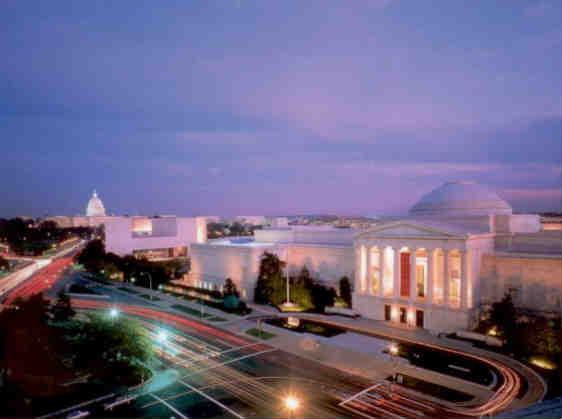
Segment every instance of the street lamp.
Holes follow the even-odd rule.
[[[392,384],[395,382],[396,378],[396,361],[397,361],[396,357],[397,357],[399,352],[399,348],[397,344],[393,341],[389,346],[388,350],[391,356],[392,368],[392,378],[390,386],[390,391],[392,394]]]
[[[114,324],[116,318],[118,317],[119,313],[118,309],[116,307],[112,307],[109,312],[109,316],[111,320],[111,323]]]
[[[158,342],[163,343],[167,341],[168,335],[166,331],[164,330],[160,330],[158,333],[157,338]]]
[[[290,286],[289,265],[289,249],[287,246],[286,251],[286,300],[282,305],[287,308],[295,307],[293,306],[296,304],[291,303],[290,298]]]
[[[300,406],[300,400],[296,397],[293,395],[289,395],[285,397],[284,402],[285,409],[287,410],[289,414],[289,418],[291,418],[293,414]]]

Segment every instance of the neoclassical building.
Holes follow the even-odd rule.
[[[440,331],[468,328],[475,320],[480,308],[501,298],[505,292],[515,292],[514,298],[518,303],[526,293],[532,292],[528,287],[490,286],[492,282],[498,282],[499,278],[486,277],[482,265],[486,258],[495,257],[496,262],[511,266],[518,264],[517,259],[533,258],[542,261],[538,266],[550,266],[551,271],[528,273],[525,279],[521,279],[521,270],[512,272],[523,286],[527,280],[536,284],[538,275],[542,275],[545,283],[534,291],[542,294],[543,306],[554,312],[559,311],[561,285],[556,283],[562,275],[562,236],[542,231],[538,215],[513,214],[510,205],[488,189],[471,182],[449,182],[425,196],[411,209],[408,218],[383,223],[357,235],[354,242],[356,261],[355,277],[354,308],[367,317]],[[521,252],[512,245],[524,242],[528,244],[526,253]],[[533,246],[532,240],[539,241],[545,246],[542,250],[538,243]],[[546,304],[547,295],[552,293],[551,304]],[[500,288],[501,292],[490,292],[495,288]]]
[[[337,289],[339,279],[344,276],[354,279],[353,309],[365,317],[413,327],[421,327],[436,331],[449,331],[469,328],[483,309],[509,292],[519,308],[558,316],[561,310],[562,274],[562,231],[543,231],[539,216],[531,214],[514,214],[510,205],[489,189],[472,182],[448,182],[422,197],[411,209],[406,217],[381,220],[366,228],[338,228],[331,226],[308,227],[290,226],[256,230],[254,238],[228,238],[191,244],[192,285],[208,288],[220,288],[227,276],[236,283],[244,298],[252,300],[261,255],[266,251],[275,253],[286,262],[291,276],[305,265],[318,280]]]

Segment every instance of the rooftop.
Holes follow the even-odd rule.
[[[421,198],[409,211],[410,215],[415,216],[475,216],[495,214],[511,214],[512,210],[511,206],[494,192],[482,185],[468,181],[458,181],[456,182],[448,182],[433,190]]]

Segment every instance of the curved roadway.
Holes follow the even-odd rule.
[[[398,390],[389,395],[384,388],[377,388],[377,394],[385,396],[387,401],[381,399],[373,393],[365,392],[362,396],[371,396],[372,400],[367,403],[362,399],[355,398],[347,407],[349,411],[364,417],[375,417],[380,416],[380,406],[390,405],[391,410],[388,414],[406,418],[408,410],[405,406],[410,405],[417,406],[422,410],[424,416],[433,416],[431,412],[447,416],[462,416],[471,417],[489,415],[505,409],[516,399],[522,388],[522,377],[509,365],[496,357],[485,356],[416,340],[401,337],[397,339],[395,335],[380,332],[374,333],[356,326],[348,325],[349,330],[391,339],[404,341],[473,359],[483,363],[498,371],[502,377],[502,383],[489,400],[481,405],[464,407],[447,404],[438,405],[422,400],[415,400],[409,395]],[[127,304],[120,304],[119,308],[128,314],[165,323],[185,330],[192,329],[210,336],[228,341],[235,345],[247,345],[249,340],[226,331],[161,310],[156,307],[150,308],[141,305]],[[62,274],[72,263],[72,257],[63,257],[54,261],[10,293],[4,303],[9,304],[19,297],[24,298],[47,290],[60,278]],[[79,308],[88,309],[107,309],[112,303],[100,301],[73,299],[73,303]],[[324,318],[311,317],[316,321],[341,327],[341,323],[332,322]],[[260,342],[260,347],[270,348],[272,347]],[[344,395],[339,395],[340,399],[344,399]],[[393,413],[392,407],[396,408]],[[391,405],[395,401],[395,406]]]

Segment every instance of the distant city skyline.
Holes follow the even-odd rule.
[[[96,189],[110,214],[292,215],[305,214],[379,215],[404,214],[421,196],[447,180],[470,179],[492,188],[518,211],[561,211],[561,108],[562,38],[560,1],[452,2],[423,3],[392,0],[340,2],[329,1],[144,3],[123,1],[109,5],[100,3],[6,1],[0,4],[0,54],[0,139],[3,159],[0,169],[0,217],[83,214],[92,191]]]

